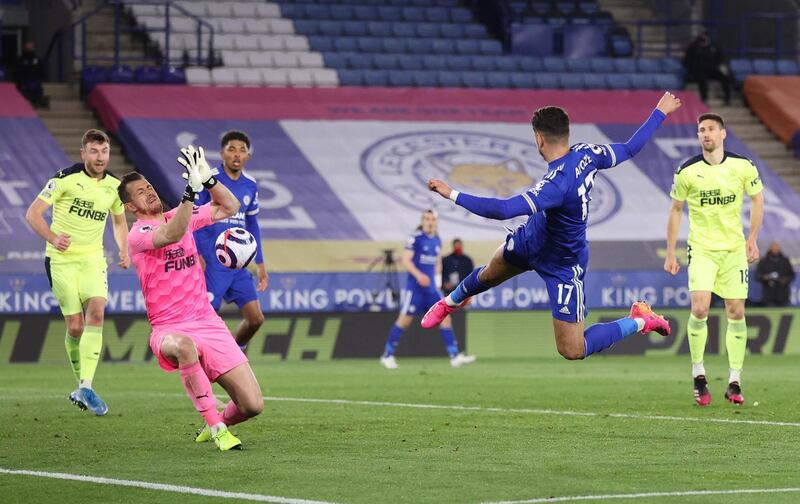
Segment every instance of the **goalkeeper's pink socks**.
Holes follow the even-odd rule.
[[[188,365],[179,367],[182,381],[185,389],[196,409],[204,418],[208,426],[214,426],[218,424],[222,421],[216,409],[216,400],[212,390],[212,385],[198,361]]]
[[[245,421],[249,419],[249,417],[240,412],[237,405],[231,399],[226,406],[222,414],[222,421],[228,426],[234,425]]]

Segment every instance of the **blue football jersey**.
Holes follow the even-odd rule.
[[[431,283],[430,288],[435,288],[435,270],[438,263],[441,246],[441,240],[438,235],[429,236],[420,230],[412,234],[406,242],[405,249],[413,251],[414,255],[412,261],[416,268],[426,275],[431,279]],[[410,273],[408,283],[416,283],[416,279]]]
[[[525,224],[528,246],[531,253],[557,259],[578,256],[587,246],[586,231],[592,187],[597,170],[611,168],[617,164],[617,157],[612,145],[575,144],[568,154],[549,163],[547,172],[537,184],[523,195],[533,212]]]
[[[228,188],[240,202],[240,209],[235,215],[195,231],[194,235],[198,250],[206,262],[207,268],[227,270],[216,258],[214,249],[217,237],[227,229],[235,227],[246,228],[246,216],[258,215],[259,210],[257,182],[243,171],[238,180],[234,181],[228,176],[223,167],[219,166],[213,170],[217,180]],[[196,202],[198,206],[211,201],[209,192],[206,190],[199,193]],[[256,246],[261,247],[260,243]]]

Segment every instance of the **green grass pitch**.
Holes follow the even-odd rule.
[[[255,371],[267,398],[264,415],[232,429],[246,445],[243,452],[219,453],[212,444],[196,445],[192,437],[201,420],[183,391],[178,375],[162,373],[156,365],[100,364],[95,387],[110,405],[109,415],[99,418],[78,410],[66,400],[74,383],[67,365],[8,365],[0,367],[0,468],[48,471],[289,498],[346,503],[476,503],[561,497],[708,490],[800,488],[800,357],[750,356],[746,362],[743,385],[746,404],[737,408],[723,400],[728,368],[724,357],[707,360],[713,403],[703,410],[693,404],[688,357],[593,357],[583,362],[568,362],[554,357],[526,360],[480,360],[471,367],[451,370],[446,359],[401,359],[399,371],[386,371],[373,360],[285,363],[258,366]],[[0,474],[0,501],[7,503],[72,502],[178,503],[235,502],[228,499],[21,475]],[[600,499],[604,502],[771,503],[799,502],[800,492]],[[467,406],[473,409],[411,407],[407,405]],[[303,398],[354,402],[306,402]]]

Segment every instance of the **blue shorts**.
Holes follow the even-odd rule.
[[[578,256],[563,257],[559,261],[551,257],[542,257],[542,253],[533,253],[529,251],[524,227],[520,226],[517,230],[507,235],[503,255],[504,259],[511,264],[523,270],[535,270],[545,282],[549,298],[553,318],[567,322],[578,322],[583,321],[588,313],[585,303],[584,279],[588,263],[588,247]]]
[[[239,308],[252,301],[259,299],[253,277],[249,271],[245,269],[239,270],[220,270],[207,268],[205,271],[206,284],[209,296],[209,300],[215,311],[219,311],[223,298],[226,303],[235,302]]]
[[[403,292],[401,299],[401,306],[400,315],[422,316],[437,302],[444,296],[435,288],[427,288],[423,289],[418,287],[412,289],[408,289]]]

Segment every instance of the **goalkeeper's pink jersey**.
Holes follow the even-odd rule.
[[[210,203],[199,207],[194,207],[188,229],[181,241],[156,249],[153,245],[153,231],[166,223],[154,220],[137,220],[133,225],[128,235],[129,256],[136,268],[145,300],[148,319],[152,326],[218,318],[209,301],[203,270],[199,261],[196,245],[193,236],[193,231],[212,224]],[[177,208],[163,214],[167,221],[172,220]]]

